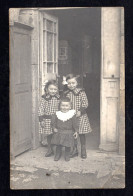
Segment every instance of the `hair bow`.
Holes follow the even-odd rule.
[[[63,78],[62,84],[64,85],[68,84],[66,80],[66,77],[64,75]]]
[[[43,84],[45,86],[48,82],[48,80],[45,80]]]

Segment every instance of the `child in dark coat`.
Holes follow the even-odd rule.
[[[68,161],[70,160],[70,156],[69,158],[71,148],[74,144],[74,137],[77,138],[78,130],[79,129],[78,125],[78,121],[76,117],[76,111],[71,109],[71,103],[69,98],[65,98],[60,100],[60,111],[58,111],[52,116],[51,125],[54,133],[52,138],[52,142],[50,142],[54,145],[56,145],[56,152],[54,160],[57,161],[60,159],[62,150],[62,147],[65,147],[65,160]]]

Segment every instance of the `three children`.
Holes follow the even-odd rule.
[[[58,86],[56,81],[49,81],[45,88],[45,93],[42,97],[39,109],[39,113],[40,131],[41,134],[46,134],[47,136],[48,150],[45,156],[48,157],[53,154],[52,145],[56,145],[56,151],[54,159],[56,161],[60,160],[61,155],[62,147],[65,147],[65,160],[68,161],[73,157],[78,156],[77,143],[77,136],[79,135],[81,146],[81,158],[87,158],[86,149],[86,139],[85,134],[92,131],[90,125],[88,117],[86,111],[87,106],[88,108],[88,102],[86,94],[84,90],[78,87],[78,81],[76,76],[70,73],[66,78],[67,89],[64,91],[63,96],[60,101],[60,97],[58,93]],[[73,150],[70,155],[70,151],[71,147]]]

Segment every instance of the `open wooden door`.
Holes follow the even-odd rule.
[[[51,78],[51,79],[55,79],[57,77],[58,71],[58,19],[54,16],[48,14],[43,11],[41,12],[40,13],[40,70],[39,74],[40,80],[40,94],[43,94],[44,92],[44,81]]]
[[[16,22],[13,26],[10,27],[10,122],[11,150],[11,155],[14,156],[18,155],[23,152],[31,148],[32,146],[32,137],[31,132],[32,134],[31,121],[32,114],[31,111],[32,104],[31,87],[31,44],[30,35],[31,27]]]
[[[102,44],[101,75],[101,96],[100,113],[101,111],[100,120],[100,132],[101,130],[100,137],[100,144],[99,148],[102,150],[109,151],[118,151],[119,141],[119,125],[120,117],[119,119],[120,113],[119,115],[120,93],[120,63],[121,57],[120,48],[122,43],[120,42],[121,30],[121,8],[119,7],[113,8],[115,7],[106,8],[101,7],[101,22]],[[112,29],[112,31],[109,30]],[[122,131],[124,131],[123,128]],[[123,142],[124,144],[124,139]]]

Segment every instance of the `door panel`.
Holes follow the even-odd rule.
[[[31,100],[32,102],[31,95],[31,49],[30,32],[23,29],[24,28],[13,27],[13,43],[11,43],[12,47],[11,48],[13,51],[11,58],[14,60],[12,60],[11,69],[11,77],[12,83],[11,92],[13,103],[11,109],[11,115],[13,115],[12,120],[13,120],[12,124],[11,129],[13,136],[11,141],[13,148],[13,155],[15,156],[31,148],[32,146],[32,140],[31,135],[32,131],[31,126]]]
[[[120,89],[120,74],[119,70],[120,66],[120,36],[121,26],[120,22],[121,12],[121,8],[101,8],[101,27],[102,39],[101,44],[102,49],[101,68],[101,102],[100,109],[101,113],[100,118],[100,144],[99,148],[103,150],[110,151],[116,151],[118,150],[119,142],[119,111]],[[112,31],[109,30],[112,29]],[[108,49],[106,48],[109,47]],[[123,142],[124,144],[124,139]]]

